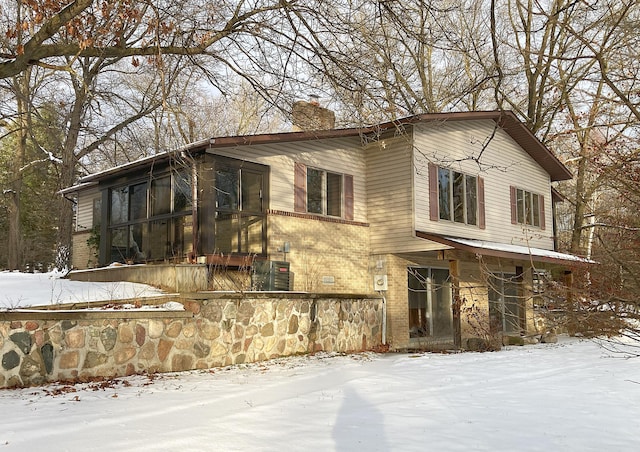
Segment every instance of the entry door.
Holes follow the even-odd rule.
[[[408,272],[409,328],[410,338],[426,337],[441,340],[453,340],[452,290],[448,270],[418,267],[409,267]]]

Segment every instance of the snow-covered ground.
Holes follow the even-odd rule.
[[[614,356],[593,342],[562,338],[560,343],[510,348],[495,353],[431,354],[404,354],[296,357],[263,363],[206,371],[123,378],[112,382],[0,391],[3,418],[0,424],[0,450],[97,451],[390,451],[640,451],[640,360]]]
[[[40,273],[25,273],[2,271],[0,275],[0,310],[6,309],[25,308],[33,306],[108,300],[116,300],[157,296],[163,294],[160,290],[147,285],[127,282],[87,282],[71,281],[67,279],[62,279],[63,274],[58,272]]]
[[[608,351],[594,342],[561,337],[559,343],[506,348],[495,353],[318,355],[292,358],[206,371],[131,377],[72,386],[56,385],[14,390],[0,390],[0,451],[135,451],[427,451],[640,451],[640,360]],[[36,292],[36,283],[25,278],[26,296]],[[0,294],[5,294],[7,273],[0,273]],[[83,297],[88,291],[73,296]]]

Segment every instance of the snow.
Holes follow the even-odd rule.
[[[62,279],[63,273],[56,272],[40,273],[4,272],[0,272],[0,311],[8,309],[24,308],[35,306],[108,300],[118,300],[158,296],[164,293],[158,289],[143,284],[124,282],[84,282]]]
[[[36,388],[0,390],[3,417],[0,427],[0,451],[46,450],[51,451],[91,450],[96,451],[201,451],[210,450],[233,451],[394,451],[640,451],[640,359],[606,349],[596,342],[560,336],[560,343],[512,347],[490,353],[428,354],[367,354],[341,355],[321,354],[218,369],[132,377],[74,385],[54,384]],[[50,303],[50,278],[0,272],[0,291],[11,296],[27,296],[36,305],[38,292]],[[55,285],[77,301],[92,291],[82,287],[76,295],[62,280],[55,280]],[[10,281],[26,290],[8,289]]]
[[[308,451],[422,451],[568,451],[639,450],[640,438],[636,433],[640,424],[640,361],[611,354],[596,343],[561,337],[561,343],[507,348],[494,353],[317,355],[202,371],[121,378],[104,385],[97,383],[0,391],[0,403],[5,414],[0,429],[0,450],[92,450],[201,451],[205,450]]]
[[[527,246],[479,240],[461,238],[444,236],[443,238],[449,241],[476,248],[504,252],[548,258],[587,264],[593,264],[595,261],[574,255],[565,253],[556,252],[556,251],[537,248]]]

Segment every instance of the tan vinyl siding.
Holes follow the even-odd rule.
[[[415,238],[413,220],[412,177],[412,170],[411,147],[406,136],[397,138],[385,139],[369,145],[366,150],[367,154],[367,181],[368,213],[371,230],[371,241],[372,253],[388,253],[429,250],[429,242]],[[439,244],[435,248],[442,248]]]
[[[416,229],[427,232],[548,249],[553,249],[550,176],[503,131],[498,129],[493,137],[495,123],[490,120],[476,121],[427,123],[417,125],[415,131],[415,153]],[[444,220],[431,221],[429,217],[429,201],[428,162],[472,175],[484,177],[486,229]],[[512,185],[544,196],[547,229],[511,224],[510,189]],[[480,165],[471,158],[480,156]]]
[[[76,231],[83,231],[91,229],[93,226],[93,204],[95,199],[101,197],[100,192],[97,187],[78,192],[78,201],[76,213]]]
[[[282,143],[263,145],[242,146],[230,148],[214,148],[210,152],[214,154],[245,160],[270,166],[270,209],[290,212],[294,212],[294,170],[296,162],[302,163],[308,166],[336,173],[354,175],[354,221],[367,222],[364,154],[358,137],[344,139],[332,139],[301,142]]]

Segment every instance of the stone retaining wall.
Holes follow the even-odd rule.
[[[351,352],[371,349],[381,344],[382,300],[374,297],[360,296],[255,293],[251,294],[229,294],[209,293],[183,296],[177,300],[185,306],[185,311],[135,310],[94,311],[65,310],[19,311],[0,312],[0,388],[36,385],[59,380],[83,381],[96,377],[108,377],[147,373],[192,370],[260,361],[278,357],[322,351]]]

